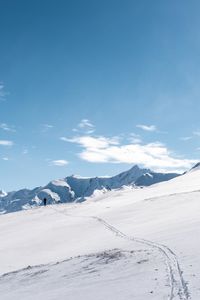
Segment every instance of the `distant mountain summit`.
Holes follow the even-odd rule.
[[[5,191],[1,190],[0,191],[0,197],[3,197],[7,195],[7,193]]]
[[[0,191],[0,214],[26,209],[32,206],[41,205],[44,198],[47,199],[48,204],[57,203],[62,202],[60,203],[79,202],[83,201],[97,190],[108,191],[114,189],[118,189],[124,186],[148,186],[159,182],[166,181],[179,176],[179,174],[173,173],[166,173],[168,174],[152,172],[150,169],[143,169],[135,165],[129,170],[112,177],[102,177],[86,178],[74,175],[58,180],[53,180],[43,187],[37,187],[33,190],[25,189],[7,193]]]
[[[200,168],[200,162],[199,162],[193,166],[190,171],[197,170],[199,170]]]
[[[179,174],[171,173],[161,173],[149,172],[147,173],[146,173],[141,176],[135,181],[135,185],[138,186],[149,186],[153,184],[161,182],[170,180],[178,176],[179,176]]]

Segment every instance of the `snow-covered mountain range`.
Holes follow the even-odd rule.
[[[50,182],[44,187],[37,187],[32,190],[24,189],[7,193],[0,191],[0,212],[5,213],[12,212],[27,208],[33,205],[40,205],[45,197],[47,198],[48,204],[61,202],[64,203],[79,201],[83,201],[97,190],[104,192],[114,189],[118,189],[124,186],[148,186],[159,182],[166,181],[179,176],[179,174],[173,173],[155,173],[148,169],[143,169],[135,165],[129,170],[112,177],[102,177],[86,178],[72,175],[65,178],[64,179],[54,180]]]

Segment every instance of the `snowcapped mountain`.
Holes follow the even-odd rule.
[[[1,190],[0,191],[0,197],[3,197],[7,195],[7,193],[5,191]]]
[[[43,199],[47,198],[48,203],[60,203],[58,202],[66,203],[78,201],[84,201],[86,197],[91,196],[95,190],[109,191],[109,190],[121,188],[123,186],[127,186],[131,185],[136,186],[148,186],[160,182],[169,180],[180,175],[173,173],[164,174],[162,173],[155,173],[148,169],[142,169],[135,165],[129,170],[112,177],[102,177],[86,178],[72,175],[60,180],[53,180],[43,187],[37,187],[33,190],[25,189],[8,193],[0,192],[0,214],[26,209],[33,205],[40,205]]]

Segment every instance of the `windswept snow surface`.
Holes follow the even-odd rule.
[[[37,208],[30,210],[0,216],[0,299],[9,300],[17,298],[21,300],[31,300],[35,299],[44,300],[63,299],[78,300],[82,299],[113,300],[146,300],[150,299],[161,300],[173,300],[200,299],[200,265],[199,261],[200,253],[200,247],[198,239],[200,235],[200,170],[196,168],[182,176],[176,178],[170,181],[154,185],[150,187],[136,190],[130,189],[108,192],[104,194],[97,194],[81,204],[63,204]]]

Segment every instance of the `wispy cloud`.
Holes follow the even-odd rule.
[[[24,155],[28,154],[28,149],[24,149],[22,152],[23,156]]]
[[[140,135],[133,133],[131,133],[129,139],[128,137],[128,141],[134,144],[138,144],[142,143],[142,141]]]
[[[140,144],[134,143],[124,144],[120,143],[119,139],[113,138],[109,138],[101,136],[100,137],[96,136],[77,136],[70,139],[62,137],[61,139],[65,141],[78,144],[83,150],[78,154],[80,158],[86,161],[93,163],[117,163],[138,164],[142,166],[147,168],[151,168],[156,171],[177,171],[181,172],[185,170],[190,168],[197,160],[192,160],[179,158],[174,155],[165,145],[159,142],[150,143],[146,144]]]
[[[180,137],[180,140],[184,141],[188,141],[194,139],[196,136],[196,138],[200,137],[200,130],[196,130],[195,132],[194,130],[190,136]]]
[[[193,131],[190,136],[188,136],[180,137],[180,140],[184,141],[188,141],[194,139],[196,136],[196,138],[200,137],[200,130],[195,130],[197,131]]]
[[[0,140],[0,146],[13,146],[14,143],[12,142],[14,141],[4,140]]]
[[[188,137],[181,137],[180,140],[184,141],[188,141],[192,139],[194,137],[190,136],[186,136]]]
[[[3,157],[2,160],[7,161],[10,159],[7,157]]]
[[[67,142],[71,142],[71,139],[69,138],[64,137],[60,137],[60,140]]]
[[[142,130],[152,132],[157,130],[156,126],[154,125],[147,125],[140,124],[136,125],[136,127],[142,129]]]
[[[88,127],[93,128],[94,128],[94,125],[87,119],[82,119],[80,123],[79,122],[78,127],[83,128],[87,127],[88,129]]]
[[[95,127],[91,122],[90,120],[86,119],[82,119],[78,125],[77,126],[77,127],[72,129],[73,132],[81,132],[86,134],[90,134],[94,133],[95,129]]]
[[[69,138],[61,137],[60,139],[64,141],[73,143],[77,143],[83,146],[84,147],[94,149],[92,148],[97,148],[102,149],[107,147],[111,145],[119,145],[119,139],[116,137],[111,138],[107,138],[102,136],[97,137],[87,136],[76,136],[78,137]]]
[[[16,132],[16,131],[13,126],[9,126],[8,124],[4,123],[0,123],[0,129],[4,130],[5,131],[12,132]]]
[[[68,165],[69,162],[66,160],[61,159],[59,160],[54,160],[49,163],[51,164],[49,165],[62,167]]]
[[[193,135],[200,137],[200,131],[195,131],[194,130]]]
[[[6,94],[5,90],[5,87],[3,83],[4,82],[0,82],[0,102],[3,101],[7,100],[6,99],[7,92]]]
[[[46,132],[51,129],[55,127],[54,126],[50,124],[42,124],[42,132]]]

